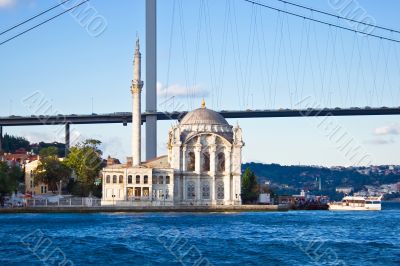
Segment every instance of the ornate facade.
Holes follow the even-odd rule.
[[[201,108],[196,109],[186,114],[178,124],[171,127],[168,136],[168,154],[145,162],[140,162],[140,94],[143,83],[140,79],[140,60],[139,43],[137,42],[134,62],[135,70],[131,90],[133,99],[132,138],[132,157],[129,157],[126,164],[109,164],[103,171],[103,192],[102,205],[151,206],[158,206],[191,205],[195,206],[226,205],[241,205],[240,195],[241,185],[241,152],[244,144],[242,138],[242,131],[239,126],[233,127],[218,113],[207,108],[203,99]]]

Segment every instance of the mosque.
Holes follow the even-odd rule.
[[[141,93],[143,86],[141,79],[141,56],[139,42],[137,39],[134,58],[134,70],[131,91],[133,100],[132,121],[132,157],[128,157],[126,164],[114,164],[113,160],[108,160],[107,165],[102,171],[103,189],[102,205],[135,206],[185,206],[241,205],[241,160],[243,143],[241,127],[229,125],[223,116],[216,112],[207,108],[203,99],[201,107],[186,114],[177,125],[172,126],[168,134],[168,154],[147,161],[141,162]]]

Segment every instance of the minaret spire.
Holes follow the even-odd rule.
[[[132,160],[133,166],[138,166],[141,162],[141,93],[143,85],[143,81],[141,81],[141,56],[140,49],[139,38],[137,38],[136,42],[134,58],[133,65],[134,65],[133,78],[131,88],[132,98],[133,102],[132,117]]]

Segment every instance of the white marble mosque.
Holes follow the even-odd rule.
[[[137,39],[134,60],[134,78],[132,82],[131,91],[133,99],[132,122],[132,157],[128,157],[126,164],[114,164],[112,160],[108,160],[107,166],[102,170],[103,180],[103,192],[102,205],[135,206],[184,206],[241,205],[240,195],[241,187],[241,155],[244,144],[242,137],[242,129],[238,126],[232,127],[219,113],[207,108],[203,99],[201,107],[186,114],[178,124],[172,126],[168,133],[168,154],[143,162],[141,160],[141,93],[143,85],[141,78],[141,57],[139,43]]]

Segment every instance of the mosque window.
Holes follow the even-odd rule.
[[[209,152],[204,152],[203,155],[203,161],[202,170],[206,172],[210,171],[210,156]]]
[[[224,172],[225,170],[225,154],[223,152],[219,152],[221,153],[218,153],[217,160],[217,171],[220,172]]]
[[[106,183],[110,183],[110,175],[107,175],[106,178]]]
[[[132,184],[132,175],[128,175],[128,184]]]
[[[113,175],[113,183],[116,184],[117,182],[117,176],[115,175]]]
[[[224,199],[224,183],[221,181],[217,183],[217,199]]]
[[[166,184],[170,184],[170,176],[166,176]]]
[[[195,171],[195,153],[193,152],[189,152],[188,155],[188,159],[187,170],[190,171]]]
[[[144,181],[143,179],[144,183],[144,184],[148,184],[148,176],[146,175],[144,175]]]
[[[206,181],[202,183],[202,199],[210,199],[210,186],[208,181]]]
[[[159,176],[158,184],[163,184],[164,183],[163,180],[163,176]]]
[[[119,182],[120,184],[123,183],[123,175],[120,175],[119,178]]]
[[[140,175],[136,175],[136,184],[140,184]]]
[[[190,199],[195,199],[195,185],[193,181],[189,181],[187,184],[187,198]]]

